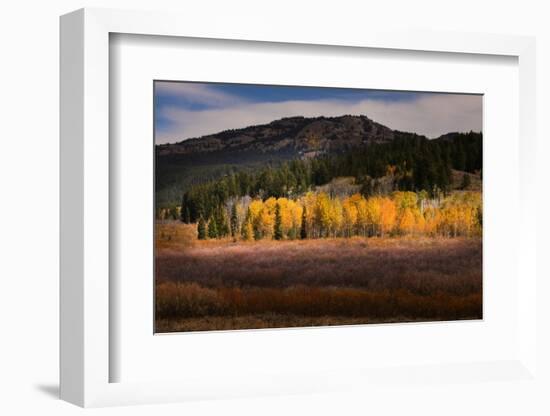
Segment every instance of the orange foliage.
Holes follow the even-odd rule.
[[[323,192],[317,193],[309,192],[297,199],[271,197],[265,200],[253,199],[247,206],[236,202],[239,229],[243,239],[254,238],[272,238],[274,233],[275,217],[275,208],[279,205],[282,233],[282,239],[291,239],[300,238],[304,208],[306,212],[305,219],[308,238],[347,237],[357,235],[366,237],[396,235],[423,235],[452,237],[481,235],[481,194],[477,192],[462,192],[453,194],[442,201],[436,200],[429,200],[426,193],[402,192],[398,191],[388,196],[375,196],[367,198],[358,193],[344,198],[332,197]]]

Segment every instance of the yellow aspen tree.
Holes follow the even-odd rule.
[[[253,234],[254,239],[258,240],[262,237],[261,215],[264,210],[264,206],[263,202],[259,199],[255,199],[250,203],[249,208],[250,217],[249,219],[252,225],[253,229]]]
[[[381,232],[382,220],[382,198],[378,197],[374,197],[368,199],[366,206],[367,214],[367,221],[371,228],[371,235],[377,235]]]
[[[256,199],[252,201],[251,202],[249,206],[250,214],[252,222],[253,222],[257,221],[264,207],[263,203],[260,199]]]
[[[439,231],[441,224],[442,219],[440,209],[433,207],[425,207],[424,212],[424,221],[425,225],[424,228],[424,232],[430,235],[436,235]]]
[[[306,227],[308,231],[308,237],[312,238],[316,237],[315,222],[315,213],[316,199],[316,195],[311,192],[307,192],[305,196],[300,201],[302,206],[306,208]],[[301,224],[301,218],[300,221]]]
[[[271,214],[268,208],[264,207],[260,214],[259,223],[259,229],[263,238],[271,238],[273,234],[274,229],[274,219],[275,213]]]
[[[421,209],[417,209],[413,211],[413,212],[415,219],[414,234],[419,234],[421,235],[425,233],[426,223],[424,216]]]
[[[342,225],[343,218],[342,205],[338,198],[330,199],[330,209],[329,213],[330,221],[330,232],[332,237],[336,237],[340,233]]]
[[[452,237],[456,237],[458,234],[459,216],[458,209],[453,204],[452,206],[446,207],[443,212],[444,224],[446,229],[446,233]]]
[[[411,208],[407,207],[401,213],[398,225],[399,232],[403,234],[412,234],[415,227],[415,217]]]
[[[392,194],[392,198],[395,204],[399,214],[401,214],[406,208],[415,209],[418,203],[418,198],[416,193],[407,191],[405,192],[401,191],[397,191]]]
[[[358,211],[356,206],[350,198],[345,198],[342,204],[342,225],[344,236],[351,237],[354,233],[354,229],[356,225],[357,221]]]
[[[356,219],[356,225],[357,233],[362,236],[366,236],[369,224],[368,201],[364,198],[359,198],[361,199],[356,199],[355,206],[357,212]]]
[[[282,197],[276,200],[279,205],[281,220],[281,225],[284,235],[287,236],[292,227],[292,218],[291,205],[295,202]]]
[[[381,236],[392,231],[395,225],[397,216],[397,211],[394,202],[389,198],[385,197],[381,199],[380,208],[380,220]]]
[[[365,199],[361,194],[357,193],[351,195],[348,199],[351,204],[357,205],[360,201],[364,201]]]
[[[277,204],[277,199],[273,197],[271,197],[264,201],[264,207],[270,215],[275,213],[275,208]]]
[[[466,205],[461,207],[460,211],[460,215],[461,229],[463,235],[470,236],[474,225],[474,218],[475,220],[474,210],[470,205]]]
[[[318,236],[321,237],[325,236],[329,233],[330,227],[330,203],[329,198],[327,194],[323,192],[317,195],[315,207],[315,224],[318,229]]]
[[[252,222],[250,219],[243,222],[241,229],[241,235],[243,239],[243,240],[248,241],[253,239],[254,234],[253,225],[252,227]]]
[[[302,205],[293,200],[289,200],[288,208],[290,215],[291,224],[289,232],[289,237],[292,239],[298,238],[301,226],[302,216],[303,210]]]

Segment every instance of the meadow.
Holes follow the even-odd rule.
[[[201,240],[197,239],[197,226],[176,221],[158,221],[156,232],[156,332],[215,330],[402,322],[477,319],[482,319],[482,245],[480,235],[450,238],[436,236],[415,235],[394,237],[364,237],[282,240],[244,240],[231,237]]]

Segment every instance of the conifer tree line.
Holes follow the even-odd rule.
[[[295,200],[317,186],[323,185],[338,177],[354,177],[357,184],[361,185],[361,195],[366,198],[381,194],[378,182],[380,178],[391,176],[393,183],[393,189],[399,191],[426,192],[429,197],[447,195],[451,185],[451,168],[472,173],[482,169],[482,134],[470,132],[471,133],[454,133],[445,138],[429,140],[422,136],[406,133],[399,133],[395,139],[387,143],[371,144],[364,148],[337,154],[325,155],[312,159],[298,159],[286,162],[276,166],[268,166],[253,173],[246,171],[233,172],[221,178],[193,186],[183,195],[180,213],[182,221],[186,223],[197,223],[201,218],[209,224],[214,220],[216,235],[236,235],[238,231],[236,227],[236,212],[226,210],[228,201],[238,198],[249,197],[265,201],[271,198],[283,198]],[[207,228],[206,233],[211,234]]]

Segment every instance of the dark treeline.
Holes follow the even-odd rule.
[[[435,140],[429,140],[422,136],[406,133],[398,133],[395,139],[387,143],[369,145],[363,148],[339,154],[323,155],[313,159],[293,160],[277,166],[268,166],[253,173],[245,171],[237,171],[216,180],[194,186],[182,196],[181,219],[187,223],[197,222],[201,217],[205,219],[221,215],[222,207],[230,198],[248,196],[265,199],[271,197],[283,197],[292,198],[306,192],[314,186],[324,185],[337,177],[354,177],[357,184],[361,185],[361,193],[366,197],[380,192],[378,180],[383,177],[391,177],[393,190],[412,191],[426,190],[431,196],[449,192],[451,184],[451,169],[469,172],[481,171],[482,165],[482,134],[470,132],[465,134],[459,133],[452,133]]]

